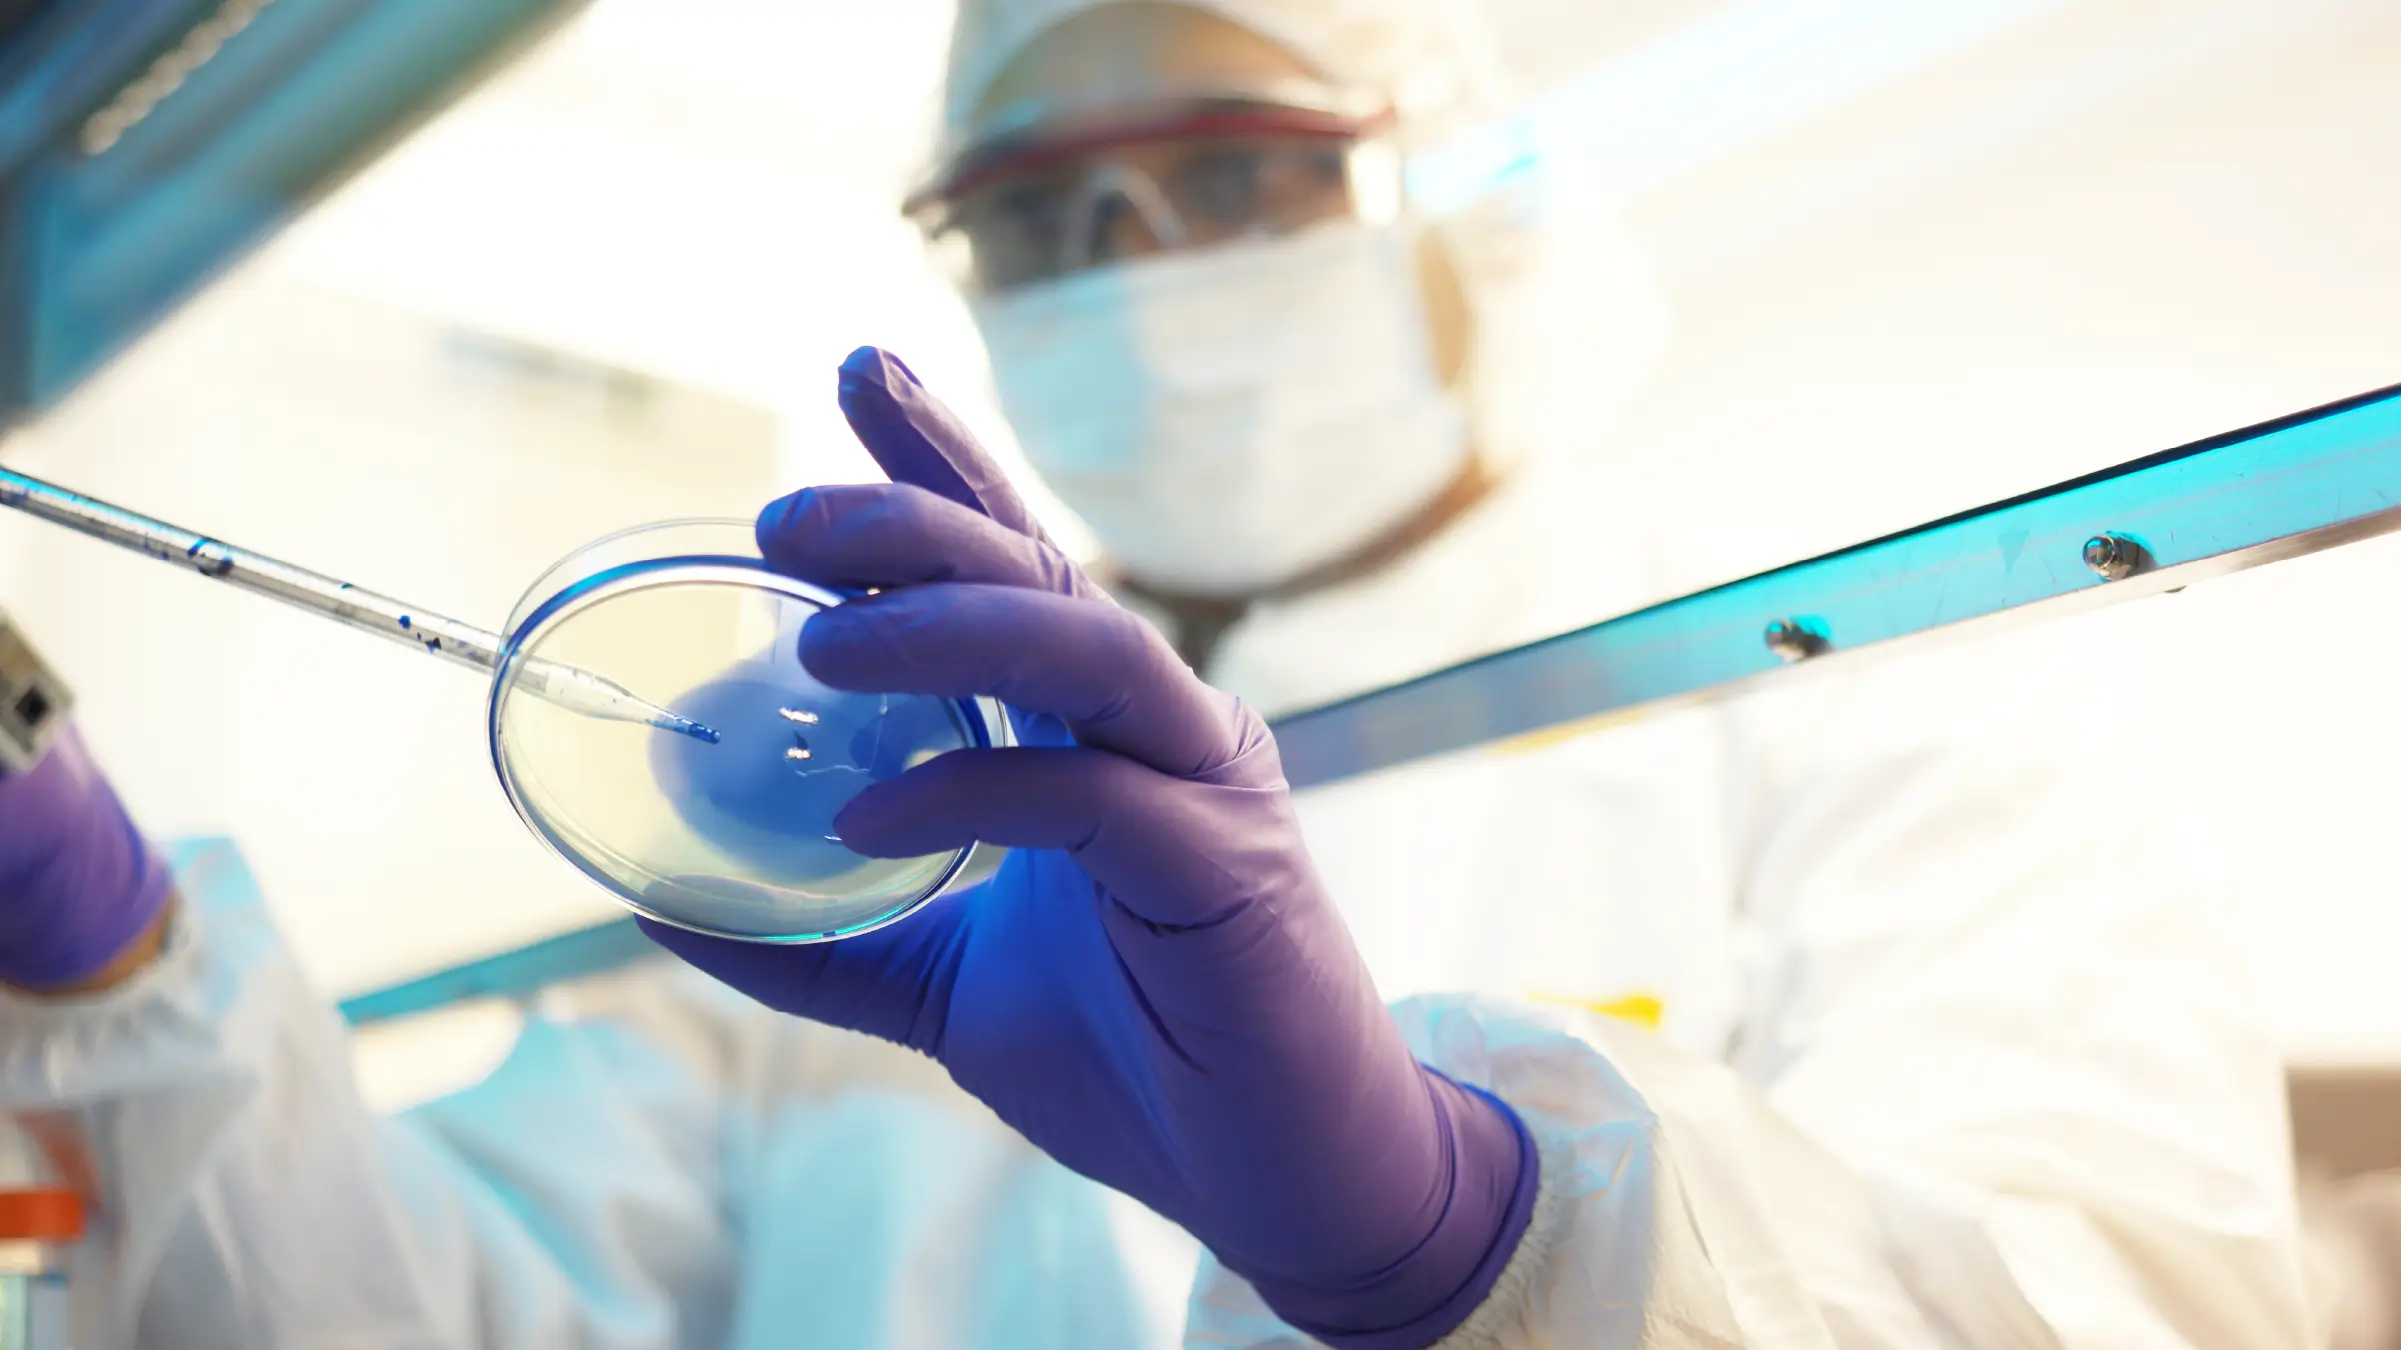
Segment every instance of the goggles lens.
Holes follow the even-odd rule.
[[[1007,289],[1159,250],[1204,247],[1248,237],[1284,234],[1355,212],[1350,163],[1356,141],[1318,136],[1242,135],[1135,143],[1027,165],[1015,172],[991,176],[954,198],[937,234],[954,231],[966,239],[975,283],[985,291]]]

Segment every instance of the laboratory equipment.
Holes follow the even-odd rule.
[[[0,504],[338,622],[355,629],[409,645],[446,660],[490,675],[500,659],[500,637],[489,631],[7,469],[0,469]],[[537,661],[516,675],[523,688],[584,716],[637,723],[706,741],[715,735],[709,728],[642,700],[623,687],[588,672]]]
[[[0,1190],[0,1350],[68,1350],[69,1292],[63,1247],[81,1238],[84,1229],[81,1196],[67,1188]]]
[[[67,1350],[70,1312],[68,1248],[85,1236],[85,1203],[82,1193],[61,1180],[63,1167],[89,1167],[90,1161],[72,1125],[72,1113],[18,1110],[0,1128],[0,1350]]]
[[[12,280],[0,309],[0,425],[49,409],[216,276],[459,90],[582,6],[570,0],[424,0],[395,6],[316,0],[140,0],[135,3],[0,3],[0,217],[0,267]]]
[[[1332,782],[1438,755],[1522,737],[1563,735],[1596,721],[1745,693],[1766,678],[1894,652],[1998,622],[2021,621],[2181,589],[2191,583],[2401,530],[2401,386],[2393,386],[2139,458],[2065,482],[1662,603],[1590,626],[1275,721],[1286,770],[1297,787]]]
[[[760,941],[811,942],[851,935],[895,920],[937,894],[967,866],[972,846],[908,860],[870,860],[849,852],[834,834],[833,817],[861,790],[949,749],[1003,743],[1009,733],[997,704],[839,691],[812,679],[797,660],[797,633],[808,616],[843,602],[842,595],[774,574],[759,556],[747,521],[677,521],[620,532],[579,549],[538,579],[509,619],[506,636],[1,468],[0,504],[468,667],[492,678],[488,731],[493,762],[513,808],[545,844],[638,913],[695,931]],[[0,683],[19,681],[38,705],[57,684],[17,675],[0,628]],[[671,711],[632,692],[671,690],[706,719]]]
[[[37,764],[72,707],[72,695],[67,685],[43,659],[4,611],[0,613],[0,775],[22,774]]]
[[[835,836],[834,817],[860,791],[949,750],[1008,743],[1010,732],[997,705],[966,700],[842,691],[813,677],[798,659],[798,634],[807,618],[842,602],[842,595],[771,571],[760,556],[748,521],[684,521],[645,526],[604,538],[572,554],[534,583],[511,616],[489,710],[494,768],[519,815],[555,851],[639,913],[693,931],[760,941],[813,942],[850,936],[895,921],[939,893],[968,865],[974,845],[903,859],[869,859],[853,853]],[[543,670],[600,670],[644,687],[666,690],[715,731],[711,739],[654,736],[625,724],[573,715],[543,692]]]

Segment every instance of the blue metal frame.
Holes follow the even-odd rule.
[[[354,1025],[363,1025],[433,1011],[449,1005],[478,998],[524,998],[559,982],[616,969],[643,957],[660,955],[659,950],[631,919],[609,921],[342,1001],[338,1011]]]
[[[1585,722],[1736,694],[1794,664],[1842,663],[1998,620],[2025,618],[2144,595],[2401,528],[2401,385],[2142,459],[1278,721],[1275,728],[1291,782],[1303,788]],[[609,970],[655,951],[630,921],[615,921],[362,996],[341,1005],[354,1024],[430,1009],[463,996],[526,997],[550,983]]]
[[[0,64],[0,181],[12,181],[71,132],[81,119],[141,71],[160,50],[214,8],[213,0],[70,0],[40,17],[12,42]]]
[[[1748,578],[1283,720],[1275,728],[1291,782],[1300,788],[1634,709],[1732,695],[1791,663],[1768,639],[1770,625],[1798,622],[1819,636],[1823,659],[2004,615],[2020,618],[2181,587],[2195,581],[2401,527],[2401,385],[2165,452]],[[2102,535],[2141,547],[2135,574],[2111,581],[2085,561],[2085,546]]]
[[[89,0],[64,8],[11,52],[0,74],[0,283],[0,424],[46,408],[357,167],[577,5],[581,0],[271,0],[197,63],[174,56],[192,33],[226,7],[227,0]],[[142,118],[101,150],[83,144],[87,122],[164,59],[182,74]]]

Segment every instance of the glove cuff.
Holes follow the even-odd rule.
[[[152,927],[166,906],[173,882],[166,860],[143,837],[70,728],[30,773],[5,785],[44,837],[0,854],[0,899],[7,912],[0,914],[0,983],[36,992],[79,984],[105,969]],[[44,797],[64,810],[37,811],[22,804]]]
[[[1516,1112],[1498,1097],[1421,1066],[1439,1107],[1452,1158],[1451,1199],[1431,1234],[1408,1256],[1361,1289],[1332,1292],[1258,1286],[1261,1296],[1287,1323],[1335,1350],[1422,1350],[1449,1335],[1482,1306],[1509,1266],[1531,1224],[1542,1182],[1538,1144]],[[1387,1318],[1396,1307],[1408,1310],[1408,1321],[1395,1325]],[[1421,1295],[1437,1290],[1437,1301],[1428,1309]]]

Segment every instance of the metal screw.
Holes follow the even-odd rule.
[[[1788,663],[1797,662],[1830,650],[1830,638],[1815,629],[1806,620],[1780,619],[1770,623],[1764,632],[1765,644],[1774,654]]]
[[[2145,569],[2153,562],[2147,550],[2138,540],[2114,533],[2104,533],[2089,539],[2082,548],[2082,560],[2088,568],[2106,580],[2113,581],[2123,580]]]

